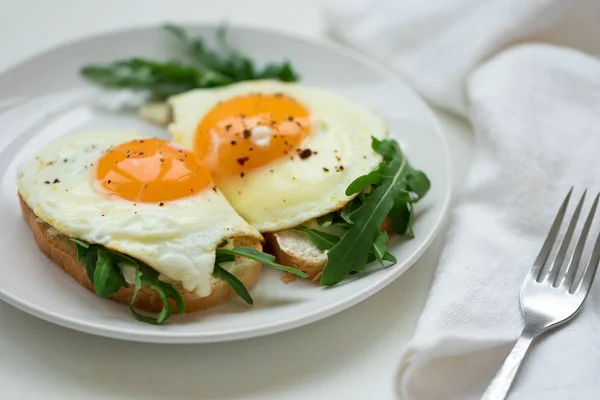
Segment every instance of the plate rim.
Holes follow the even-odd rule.
[[[450,204],[453,193],[453,166],[451,160],[449,147],[440,124],[431,107],[413,87],[388,67],[353,48],[325,38],[319,38],[277,30],[236,23],[229,26],[233,29],[250,31],[282,37],[289,39],[307,42],[311,45],[321,47],[367,66],[389,81],[406,88],[414,98],[420,102],[437,139],[441,145],[445,158],[445,179],[448,187],[441,200],[441,213],[419,247],[407,258],[384,280],[377,280],[352,297],[342,299],[297,318],[291,318],[283,322],[278,321],[262,325],[258,328],[252,327],[202,335],[201,332],[170,332],[166,335],[159,325],[155,333],[139,332],[121,328],[113,329],[104,324],[95,324],[59,315],[54,312],[41,309],[0,289],[0,299],[23,311],[48,322],[74,330],[98,336],[137,342],[171,344],[194,344],[226,342],[264,336],[289,330],[321,320],[352,307],[375,294],[393,282],[416,262],[430,246],[440,232],[449,213]],[[144,30],[157,29],[160,25],[155,23],[134,25],[126,28],[102,30],[64,41],[28,56],[0,71],[0,77],[55,51],[92,39],[113,34],[125,34]],[[182,21],[181,25],[187,28],[209,28],[214,29],[220,24],[208,22],[191,23]]]

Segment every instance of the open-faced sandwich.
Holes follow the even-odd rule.
[[[274,257],[261,252],[261,235],[238,215],[216,187],[209,172],[196,155],[164,140],[144,137],[132,131],[96,131],[67,136],[45,148],[32,159],[20,166],[17,179],[23,214],[40,249],[85,287],[96,292],[101,297],[109,297],[131,305],[132,314],[143,321],[163,323],[175,309],[180,313],[202,310],[219,304],[238,292],[247,302],[252,302],[247,290],[256,284],[263,264],[288,270],[272,262]],[[138,310],[160,313],[156,318],[142,314]]]
[[[325,285],[336,284],[349,274],[361,271],[370,261],[395,262],[394,256],[385,250],[389,233],[411,233],[412,204],[425,195],[430,186],[426,176],[409,165],[396,142],[388,139],[387,127],[382,119],[373,112],[348,99],[327,91],[294,83],[256,80],[214,89],[197,89],[170,98],[168,102],[172,109],[173,122],[168,126],[174,141],[195,152],[211,172],[217,185],[238,213],[266,237],[269,250],[275,254],[278,262],[298,269]]]

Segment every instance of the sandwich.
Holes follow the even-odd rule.
[[[427,193],[431,184],[425,174],[410,165],[396,141],[389,139],[386,124],[377,114],[355,102],[329,91],[304,85],[267,80],[256,80],[232,84],[222,88],[195,89],[169,98],[172,120],[168,127],[173,141],[195,153],[209,169],[218,187],[236,211],[265,237],[268,251],[274,254],[278,263],[300,270],[309,278],[328,286],[337,284],[350,274],[362,271],[368,263],[377,261],[386,267],[396,262],[395,257],[387,251],[386,244],[390,234],[412,235],[413,205]]]
[[[34,157],[19,166],[17,179],[20,202],[24,218],[31,229],[39,249],[82,285],[102,298],[111,298],[129,305],[134,316],[141,321],[158,324],[167,320],[174,313],[194,312],[215,306],[237,294],[247,302],[253,303],[248,291],[257,282],[263,264],[305,277],[304,273],[274,263],[274,257],[261,251],[263,236],[234,210],[216,186],[209,171],[195,154],[169,141],[145,137],[133,131],[112,130],[87,132],[66,136],[45,147]]]

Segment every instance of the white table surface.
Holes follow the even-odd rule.
[[[376,295],[349,309],[325,320],[287,332],[259,338],[227,343],[203,345],[151,345],[107,339],[76,332],[39,320],[0,301],[0,398],[5,399],[207,399],[243,398],[248,399],[367,399],[395,399],[394,385],[400,356],[411,336],[427,295],[443,243],[443,233],[425,254],[409,271]],[[316,0],[119,0],[88,1],[44,0],[0,0],[0,72],[38,52],[82,36],[135,25],[159,23],[166,21],[188,22],[223,21],[282,30],[300,35],[324,38],[326,32],[320,13],[322,1]],[[451,148],[456,189],[461,186],[472,154],[472,134],[465,124],[444,113],[437,112]]]

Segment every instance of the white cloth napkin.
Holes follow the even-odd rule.
[[[479,399],[523,328],[518,301],[520,286],[543,241],[563,197],[573,184],[578,195],[587,187],[595,195],[600,189],[600,60],[589,54],[600,55],[600,1],[453,0],[408,1],[388,0],[329,0],[326,14],[332,31],[340,38],[395,68],[428,99],[469,118],[476,135],[476,155],[467,183],[459,197],[431,293],[414,336],[402,358],[398,378],[398,395],[403,399]],[[600,399],[600,281],[599,277],[581,313],[573,322],[539,340],[532,349],[511,391],[510,399]]]

